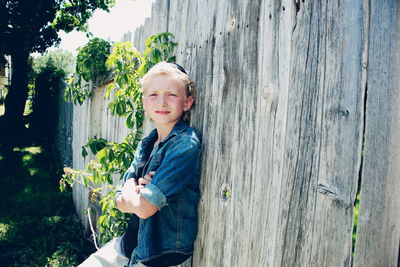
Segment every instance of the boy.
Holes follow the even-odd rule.
[[[197,232],[197,206],[200,196],[199,186],[200,172],[200,139],[198,133],[192,128],[188,126],[184,120],[193,104],[194,87],[183,67],[173,63],[161,62],[152,67],[142,79],[143,93],[143,105],[146,113],[157,127],[146,137],[140,143],[131,166],[124,175],[122,188],[117,195],[116,203],[119,210],[125,213],[133,213],[126,232],[122,237],[114,239],[88,258],[81,266],[136,266],[140,262],[146,266],[163,267],[181,264],[193,254],[193,246]]]

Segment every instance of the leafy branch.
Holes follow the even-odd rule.
[[[76,61],[75,76],[69,79],[67,88],[64,96],[66,100],[69,100],[75,104],[79,103],[81,105],[84,101],[86,99],[92,96],[92,87],[98,86],[109,78],[110,72],[106,64],[106,59],[110,56],[111,48],[111,43],[100,38],[93,38],[84,47],[79,48]]]

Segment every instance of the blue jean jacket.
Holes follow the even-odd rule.
[[[146,137],[142,140],[138,147],[133,161],[123,178],[123,182],[130,178],[140,178],[151,171],[155,171],[152,181],[141,190],[141,196],[157,207],[158,211],[151,217],[139,220],[138,243],[131,256],[130,267],[138,262],[147,261],[167,253],[175,253],[192,254],[198,228],[198,222],[197,207],[200,196],[199,184],[200,176],[200,156],[201,146],[199,134],[181,119],[175,126],[168,136],[156,145],[151,151],[148,161],[143,161],[143,153],[153,144],[152,140],[157,137],[156,128]],[[137,173],[139,169],[143,169],[142,173]]]

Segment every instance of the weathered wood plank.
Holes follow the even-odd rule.
[[[370,1],[369,14],[370,12],[367,87],[366,118],[365,133],[364,160],[362,171],[360,210],[357,235],[354,266],[399,266],[400,214],[400,199],[399,195],[400,181],[400,141],[400,57],[400,2],[393,0],[384,0],[382,1]]]
[[[285,157],[282,163],[283,167],[280,215],[277,241],[283,248],[275,254],[277,266],[349,266],[351,261],[351,240],[353,213],[353,204],[356,192],[362,132],[362,92],[360,84],[361,71],[362,43],[360,38],[362,30],[361,9],[360,1],[307,1],[301,4],[296,19],[296,27],[293,33],[290,67],[290,88],[288,97],[285,142]]]
[[[249,195],[253,181],[251,161],[254,150],[255,120],[257,104],[258,76],[258,68],[257,59],[258,53],[259,1],[231,1],[216,3],[214,14],[210,17],[210,10],[198,10],[198,17],[208,18],[212,25],[210,34],[201,34],[208,39],[199,41],[196,45],[203,45],[195,50],[194,60],[201,60],[193,65],[199,87],[199,100],[195,118],[201,118],[197,125],[195,119],[194,123],[203,133],[204,156],[203,157],[202,195],[200,210],[201,220],[200,229],[193,266],[247,266],[249,249],[249,235],[252,225],[250,216],[246,216],[251,209]],[[205,24],[210,29],[211,24]]]
[[[255,140],[257,148],[253,156],[254,167],[253,172],[253,180],[251,192],[252,205],[251,218],[252,222],[251,237],[249,246],[248,265],[257,266],[280,266],[279,258],[275,255],[281,255],[284,248],[278,239],[279,227],[279,218],[282,211],[281,192],[283,169],[286,125],[287,115],[288,94],[290,89],[289,81],[290,73],[289,65],[284,62],[290,62],[291,56],[291,44],[292,34],[295,23],[296,8],[293,1],[263,1],[261,8],[259,40],[259,83],[257,96],[258,100],[256,115],[256,136]]]

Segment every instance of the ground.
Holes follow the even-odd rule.
[[[14,152],[8,155],[0,154],[1,187],[0,192],[0,258],[1,266],[49,266],[53,267],[60,266],[75,266],[94,251],[94,246],[86,236],[79,220],[76,215],[71,196],[71,192],[61,193],[58,188],[58,182],[61,176],[61,169],[54,152],[51,148],[28,147],[26,148],[14,148]]]

